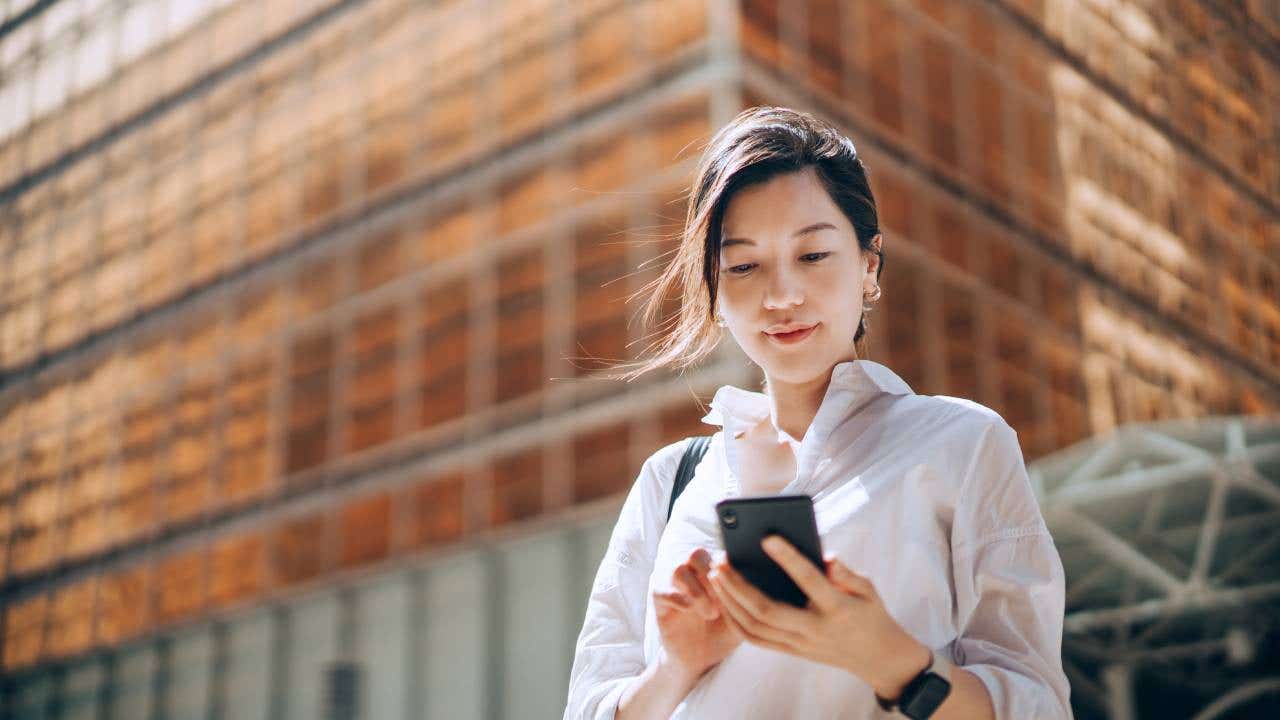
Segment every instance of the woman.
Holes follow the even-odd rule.
[[[870,308],[879,298],[883,252],[874,200],[853,144],[830,125],[806,114],[776,107],[744,111],[712,139],[700,163],[682,241],[671,265],[652,289],[645,317],[655,319],[668,292],[678,287],[683,300],[674,329],[633,375],[664,365],[688,366],[713,349],[724,327],[765,375],[764,393],[725,386],[717,391],[704,422],[722,427],[667,520],[667,500],[686,440],[661,448],[646,461],[624,505],[592,590],[572,669],[566,718],[870,718],[901,712],[916,718],[1058,718],[1071,716],[1060,653],[1064,606],[1063,568],[1031,489],[1015,433],[994,411],[965,399],[917,395],[887,367],[858,358]],[[765,540],[765,550],[787,570],[810,598],[805,609],[770,601],[723,560],[714,503],[730,496],[795,493],[811,495],[826,558],[825,573],[801,560],[789,543]]]

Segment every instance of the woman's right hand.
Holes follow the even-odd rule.
[[[678,670],[697,678],[720,662],[742,642],[743,638],[727,621],[711,589],[708,575],[711,565],[710,553],[700,548],[693,551],[688,559],[673,571],[671,591],[654,590],[653,595],[657,622],[666,658]]]

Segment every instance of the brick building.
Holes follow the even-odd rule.
[[[204,702],[233,717],[240,701],[271,715],[314,716],[307,653],[288,643],[313,617],[279,609],[328,592],[321,615],[336,656],[360,655],[361,580],[391,568],[428,568],[523,533],[608,515],[654,448],[703,428],[694,395],[755,380],[733,347],[683,377],[657,374],[626,386],[598,378],[611,358],[632,357],[645,340],[623,299],[650,279],[680,222],[699,143],[745,106],[774,103],[818,112],[848,130],[869,166],[887,240],[883,296],[870,330],[871,352],[923,393],[966,396],[995,408],[1018,430],[1029,460],[1135,420],[1274,413],[1280,405],[1280,117],[1280,13],[1268,2],[1043,0],[734,2],[723,0],[213,2],[0,1],[0,641],[10,716],[35,708],[152,708],[176,716]],[[475,672],[504,690],[445,711],[508,715],[529,689],[507,660],[482,653]],[[567,541],[565,626],[580,620],[580,594],[598,557],[598,526]],[[298,689],[253,706],[254,663],[285,672]],[[517,592],[519,567],[499,561],[482,582]],[[491,611],[516,638],[521,617],[505,605]],[[405,681],[411,692],[452,683],[448,675]],[[410,587],[402,602],[435,603]]]

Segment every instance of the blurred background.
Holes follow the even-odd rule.
[[[921,393],[965,396],[994,408],[1016,428],[1069,577],[1064,656],[1078,718],[1280,717],[1280,3],[1264,0],[888,0],[767,2],[722,0],[339,0],[0,0],[0,716],[11,718],[559,718],[588,589],[622,500],[645,457],[667,442],[707,432],[699,405],[722,383],[754,387],[758,377],[730,340],[696,370],[619,383],[600,377],[613,360],[636,357],[644,334],[626,297],[652,278],[680,225],[700,144],[744,107],[769,103],[817,112],[848,131],[869,166],[885,233],[884,297],[870,323],[871,354]]]

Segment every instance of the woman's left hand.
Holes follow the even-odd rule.
[[[775,535],[761,543],[766,553],[783,568],[810,600],[804,609],[770,598],[737,573],[722,556],[714,565],[709,575],[711,584],[732,625],[752,644],[844,669],[865,680],[882,698],[897,698],[905,684],[930,663],[929,649],[910,635],[890,615],[869,579],[855,573],[830,554],[826,559],[825,575],[787,541]]]

